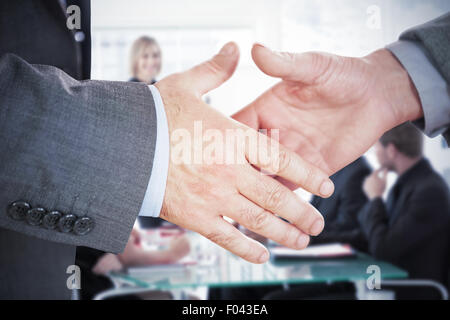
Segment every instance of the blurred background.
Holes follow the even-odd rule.
[[[92,37],[93,51],[92,79],[127,81],[131,77],[128,66],[130,49],[134,40],[143,35],[154,37],[159,42],[162,53],[162,68],[157,80],[169,74],[184,70],[210,57],[217,52],[224,43],[233,40],[240,46],[241,58],[235,74],[226,84],[208,94],[206,98],[211,105],[229,116],[247,104],[277,81],[266,76],[255,67],[251,59],[250,50],[253,43],[260,42],[273,49],[287,51],[325,51],[348,56],[363,56],[396,40],[403,30],[438,16],[450,10],[450,0],[315,0],[229,0],[225,1],[209,0],[197,0],[193,1],[177,0],[154,1],[142,0],[123,1],[119,0],[94,0],[92,4]],[[444,138],[426,139],[425,154],[450,185],[450,149],[446,149]],[[366,155],[370,163],[377,167],[372,149]]]

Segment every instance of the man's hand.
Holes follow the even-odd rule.
[[[295,150],[302,158],[319,167],[330,175],[355,160],[371,147],[384,132],[406,121],[420,118],[422,114],[420,102],[414,86],[405,70],[392,54],[386,50],[379,50],[364,58],[349,58],[320,53],[306,53],[302,54],[276,53],[260,45],[255,45],[252,50],[253,59],[258,67],[266,74],[284,79],[267,91],[251,104],[233,116],[233,118],[255,129],[280,129],[280,142],[291,150]]]
[[[369,199],[369,200],[373,200],[377,198],[381,198],[386,188],[388,170],[381,168],[376,170],[369,175],[365,180],[363,186],[363,190]]]
[[[161,217],[180,226],[197,232],[246,260],[256,263],[265,263],[269,257],[267,249],[258,242],[248,238],[222,217],[229,217],[249,229],[286,246],[297,249],[305,248],[309,241],[309,235],[317,235],[322,231],[324,224],[323,218],[314,208],[271,177],[261,174],[255,167],[285,178],[313,193],[325,197],[331,196],[334,188],[327,174],[267,137],[231,119],[227,118],[201,101],[202,95],[219,86],[229,78],[235,70],[239,58],[238,47],[233,43],[229,43],[212,59],[186,72],[170,76],[158,82],[156,86],[159,90],[165,106],[171,139],[171,154],[166,188]],[[247,133],[248,138],[243,141],[229,144],[225,143],[230,133],[236,133],[239,129]],[[268,145],[276,146],[279,152],[270,152],[267,159],[256,156],[254,151],[266,153]],[[205,156],[210,143],[223,141],[223,148],[216,149]],[[195,123],[200,123],[204,133],[200,138],[196,136]],[[260,141],[255,151],[249,141]],[[287,223],[275,216],[282,216],[293,224]],[[231,162],[219,161],[232,158]]]

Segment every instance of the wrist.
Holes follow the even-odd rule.
[[[366,57],[367,61],[374,67],[378,75],[375,90],[381,90],[378,94],[383,98],[382,102],[390,109],[386,111],[391,115],[389,127],[392,128],[408,121],[416,120],[423,117],[423,112],[420,99],[416,88],[407,71],[393,54],[388,49],[381,49],[372,53]]]

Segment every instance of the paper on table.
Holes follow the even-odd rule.
[[[185,270],[186,266],[195,265],[196,261],[189,256],[188,256],[173,264],[163,264],[155,265],[141,266],[128,268],[128,274],[132,276],[135,275],[154,273],[167,273],[180,272]]]
[[[313,245],[305,249],[301,250],[296,250],[284,247],[274,247],[270,249],[271,254],[276,258],[277,257],[295,258],[296,257],[302,258],[303,257],[315,257],[319,258],[351,256],[355,254],[354,250],[352,249],[350,245],[337,243],[330,244],[318,245]]]

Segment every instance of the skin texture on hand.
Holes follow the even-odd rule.
[[[388,50],[379,50],[364,58],[350,58],[321,53],[311,53],[295,54],[274,52],[260,45],[255,45],[252,50],[252,57],[258,67],[268,75],[281,78],[283,80],[264,93],[252,103],[233,116],[233,118],[255,129],[279,129],[280,142],[303,158],[331,175],[355,160],[369,149],[384,132],[404,122],[417,119],[423,116],[421,105],[415,88],[406,71]]]
[[[384,168],[379,168],[381,169],[376,170],[369,175],[365,180],[363,184],[363,190],[367,196],[369,200],[373,200],[377,198],[381,198],[386,188],[387,180],[388,170]]]
[[[312,165],[284,147],[279,146],[279,153],[271,157],[267,163],[251,157],[247,144],[226,146],[225,154],[235,153],[238,162],[229,164],[181,161],[176,163],[172,158],[176,153],[179,142],[173,139],[173,133],[182,130],[195,137],[193,125],[196,121],[201,121],[204,130],[214,129],[226,136],[228,130],[249,130],[246,126],[224,116],[203,102],[201,96],[225,82],[233,74],[239,59],[238,47],[233,43],[228,43],[214,58],[183,73],[172,75],[160,81],[156,85],[162,97],[166,111],[171,139],[171,157],[163,206],[160,217],[184,228],[198,232],[212,241],[247,260],[256,263],[266,262],[269,257],[267,249],[259,243],[247,237],[222,217],[228,217],[255,232],[286,246],[297,249],[304,249],[309,241],[309,235],[318,235],[324,227],[323,219],[316,209],[274,179],[257,171],[256,167],[281,176],[315,194],[327,197],[332,194],[334,187],[327,174]],[[250,129],[250,136],[267,142],[268,137]],[[192,143],[192,155],[203,157]],[[293,224],[286,223],[275,215],[283,217]],[[273,166],[275,162],[279,163],[278,167]]]

